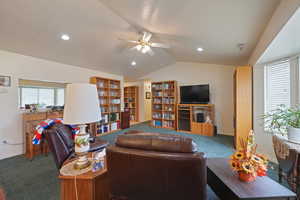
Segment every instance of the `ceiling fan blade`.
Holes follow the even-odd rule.
[[[147,52],[150,56],[153,56],[154,55],[154,51],[150,48],[149,49]]]
[[[124,41],[131,43],[138,44],[139,42],[134,40],[130,40],[121,38],[118,38],[119,40]]]
[[[170,46],[166,44],[158,43],[150,43],[151,47],[165,48],[170,48]]]
[[[131,50],[135,50],[139,51],[143,48],[142,45],[139,44],[131,48],[129,49]]]
[[[144,32],[143,39],[143,41],[149,42],[152,36],[153,35],[149,32]]]
[[[135,50],[137,50],[137,46],[139,45],[137,45],[131,48],[129,48],[130,51]]]

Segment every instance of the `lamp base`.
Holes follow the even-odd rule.
[[[85,156],[80,156],[78,160],[76,161],[74,165],[74,169],[75,169],[79,170],[84,169],[90,166],[91,165],[91,161],[88,161],[90,160],[86,157],[88,156],[83,155]]]

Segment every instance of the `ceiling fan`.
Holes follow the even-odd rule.
[[[133,47],[129,49],[132,50],[136,50],[141,52],[144,54],[148,53],[148,54],[152,56],[154,55],[154,51],[151,48],[151,47],[156,48],[170,48],[170,46],[165,44],[152,42],[150,41],[152,37],[152,34],[149,32],[147,32],[145,31],[140,39],[136,40],[125,40],[126,41],[130,43],[132,43],[137,44]],[[125,39],[122,39],[120,40],[124,40]]]

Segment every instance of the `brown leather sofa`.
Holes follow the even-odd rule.
[[[60,169],[64,162],[69,159],[75,156],[74,145],[74,141],[72,137],[72,131],[70,127],[62,124],[56,124],[43,131],[43,133],[45,136],[49,146],[51,152],[52,152],[57,168]],[[94,141],[90,143],[90,152],[102,149],[108,145],[108,142],[105,141],[95,137]]]
[[[205,200],[207,197],[206,188],[207,184],[206,165],[206,158],[204,153],[197,152],[196,144],[190,138],[173,135],[143,133],[137,134],[119,135],[116,140],[115,145],[107,148],[107,161],[108,173],[110,181],[110,189],[111,199],[116,200]]]

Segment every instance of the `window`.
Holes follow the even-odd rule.
[[[280,62],[269,64],[265,66],[265,113],[269,112],[277,108],[279,104],[280,105],[283,104],[287,106],[287,107],[291,106],[291,74],[290,65],[289,61],[284,61]]]
[[[26,104],[38,104],[43,107],[50,106],[62,106],[64,105],[65,91],[66,83],[49,82],[34,80],[19,79],[19,103],[20,107],[25,107]]]
[[[25,104],[38,104],[42,106],[42,107],[51,106],[63,106],[64,104],[64,95],[65,89],[63,88],[53,88],[33,87],[22,87],[24,86],[20,87],[20,107],[25,107]]]
[[[61,88],[57,89],[56,90],[56,105],[58,106],[62,106],[64,105],[65,95],[65,89]]]

